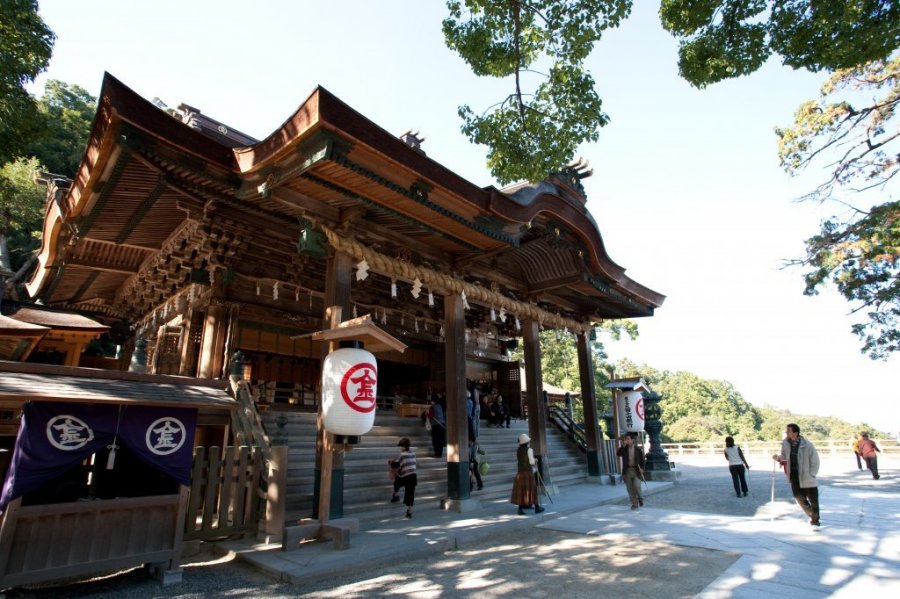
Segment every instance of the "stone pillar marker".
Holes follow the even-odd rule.
[[[679,473],[674,473],[671,467],[668,456],[662,448],[660,435],[663,425],[660,419],[663,411],[659,405],[661,398],[657,393],[651,391],[642,393],[644,401],[645,427],[649,437],[650,449],[646,456],[646,477],[651,480],[676,480]]]

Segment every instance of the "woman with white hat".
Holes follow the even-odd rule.
[[[545,509],[539,505],[539,495],[535,479],[536,463],[533,451],[529,444],[531,439],[528,435],[523,433],[519,437],[519,446],[517,452],[517,472],[514,483],[510,502],[518,506],[518,515],[525,515],[524,509],[533,507],[537,515]]]

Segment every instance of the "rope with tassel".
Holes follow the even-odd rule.
[[[444,289],[452,293],[459,294],[465,293],[466,298],[485,305],[501,308],[518,316],[535,320],[546,326],[568,329],[575,332],[583,333],[590,330],[593,326],[546,311],[534,305],[509,298],[484,287],[468,283],[428,268],[417,266],[405,261],[395,259],[373,250],[354,240],[342,237],[333,230],[324,225],[319,225],[331,246],[357,260],[365,259],[372,269],[388,276],[413,280],[418,277],[426,287],[438,289]]]

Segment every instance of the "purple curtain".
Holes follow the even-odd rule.
[[[93,453],[116,442],[120,447],[126,447],[142,460],[183,484],[190,485],[194,435],[197,409],[140,406],[60,403],[48,402],[27,402],[24,407],[21,425],[0,500],[0,511],[4,510],[9,501],[26,494],[65,472]]]

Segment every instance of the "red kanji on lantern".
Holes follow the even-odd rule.
[[[371,363],[359,363],[348,369],[342,379],[340,388],[342,397],[345,403],[352,409],[362,413],[370,412],[375,409],[376,405],[375,391],[377,382],[377,368]]]

